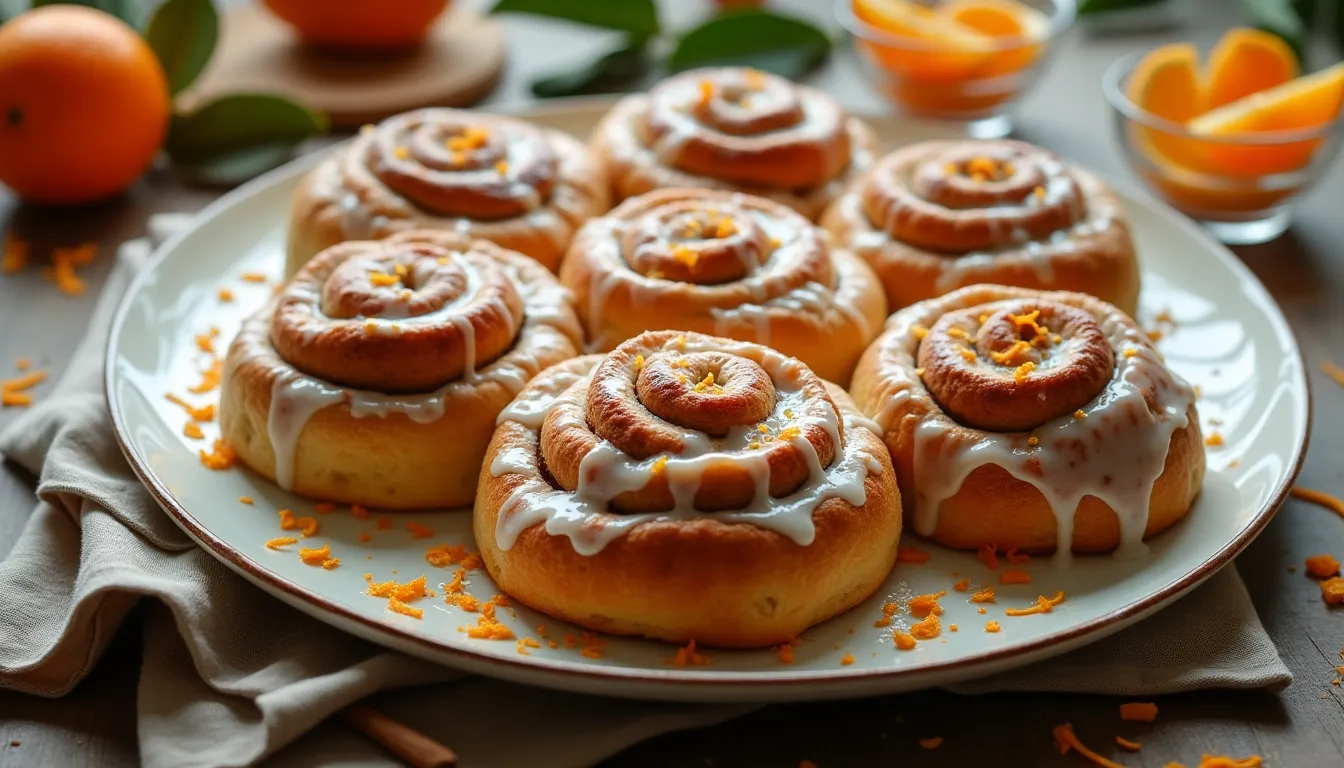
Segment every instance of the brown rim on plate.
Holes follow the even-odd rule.
[[[1312,399],[1301,349],[1271,295],[1253,273],[1220,244],[1220,257],[1238,276],[1262,292],[1275,320],[1288,332],[1293,356],[1297,359],[1305,398],[1302,437],[1287,473],[1268,501],[1240,533],[1203,563],[1143,598],[1079,625],[1044,638],[978,653],[952,661],[908,665],[880,671],[839,669],[823,672],[700,672],[677,669],[658,671],[529,658],[517,660],[438,642],[390,624],[364,616],[275,573],[222,541],[176,500],[133,446],[114,391],[116,378],[114,352],[133,299],[167,256],[195,227],[178,232],[161,244],[121,298],[111,329],[104,361],[104,390],[118,444],[134,472],[173,521],[210,554],[258,586],[276,591],[289,604],[323,620],[333,615],[358,626],[357,635],[438,663],[514,681],[535,684],[538,677],[560,678],[553,687],[577,691],[611,693],[600,685],[607,680],[640,683],[647,687],[629,697],[692,701],[763,701],[767,690],[815,683],[817,690],[796,692],[792,700],[856,697],[910,689],[897,681],[915,676],[955,673],[960,680],[1010,667],[1009,660],[1027,663],[1080,647],[1085,639],[1098,640],[1146,616],[1207,580],[1250,544],[1274,516],[1286,498],[1302,466],[1311,432]],[[293,161],[252,180],[216,200],[197,214],[198,221],[214,218],[260,190],[308,170],[324,153],[319,152]],[[1168,211],[1148,194],[1120,185],[1124,196],[1138,199],[1196,237],[1209,238],[1193,223]],[[611,103],[609,99],[572,99],[561,105],[534,110],[535,116],[562,115]],[[870,121],[883,119],[861,114]]]

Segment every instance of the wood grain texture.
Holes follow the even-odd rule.
[[[1236,564],[1264,622],[1296,680],[1281,692],[1204,692],[1156,698],[1162,713],[1153,725],[1120,722],[1116,697],[1006,694],[964,697],[938,691],[847,702],[777,706],[720,726],[653,739],[607,761],[606,766],[796,766],[806,758],[825,768],[850,765],[1060,767],[1083,765],[1075,755],[1059,756],[1051,744],[1050,727],[1069,720],[1084,742],[1134,768],[1162,768],[1172,759],[1194,766],[1202,753],[1262,755],[1273,768],[1309,768],[1344,765],[1344,690],[1330,685],[1344,640],[1344,609],[1327,610],[1313,581],[1300,571],[1304,557],[1324,551],[1344,557],[1344,523],[1329,513],[1293,499]],[[1313,440],[1300,483],[1340,493],[1344,487],[1344,391],[1318,371],[1325,358],[1344,365],[1344,238],[1344,163],[1338,163],[1301,206],[1292,232],[1272,244],[1237,250],[1282,306],[1307,358],[1314,393]],[[0,191],[0,230],[12,227],[34,242],[34,262],[53,245],[95,240],[103,250],[98,262],[86,271],[91,292],[80,299],[62,297],[32,269],[0,281],[0,371],[7,371],[17,356],[29,356],[58,374],[79,336],[116,242],[142,234],[145,216],[154,211],[195,209],[212,197],[211,191],[185,188],[160,171],[138,185],[123,201],[76,212],[41,212],[17,206]],[[62,701],[49,701],[0,692],[0,766],[136,766],[133,713],[139,652],[137,628],[131,623],[93,675]],[[1116,178],[1135,183],[1117,148],[1099,84],[1102,71],[1117,56],[1171,40],[1207,36],[1235,22],[1222,0],[1193,1],[1187,29],[1120,37],[1069,36],[1042,82],[1019,110],[1020,135]],[[529,79],[584,59],[602,46],[602,36],[518,16],[504,19],[510,65],[490,104],[525,101]],[[33,479],[11,465],[0,466],[0,554],[9,550],[32,506]],[[864,83],[850,53],[840,52],[813,80],[852,106],[879,110],[882,105]],[[685,26],[709,4],[663,3],[663,22]],[[775,5],[829,22],[829,1],[776,0]],[[1142,742],[1141,753],[1120,756],[1112,744],[1117,734]],[[916,740],[935,735],[947,740],[936,750],[922,750]],[[0,410],[0,428],[14,415]]]

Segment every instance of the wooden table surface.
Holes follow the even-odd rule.
[[[608,761],[610,766],[737,765],[797,766],[804,758],[824,767],[863,764],[1049,766],[1082,765],[1077,755],[1059,756],[1051,745],[1050,727],[1071,720],[1084,742],[1108,747],[1119,728],[1116,697],[1006,694],[966,697],[935,691],[850,702],[776,706],[721,726],[654,739]],[[1126,765],[1156,768],[1174,760],[1194,765],[1203,753],[1264,756],[1268,765],[1290,768],[1344,765],[1344,689],[1330,685],[1344,640],[1344,610],[1325,607],[1314,581],[1288,568],[1321,551],[1344,557],[1344,522],[1322,510],[1291,499],[1263,534],[1236,563],[1263,621],[1296,680],[1282,692],[1202,692],[1158,698],[1161,714],[1156,724],[1137,729],[1144,750],[1123,758]],[[34,255],[52,247],[94,240],[102,250],[97,262],[82,272],[91,288],[81,299],[62,296],[32,268],[0,280],[0,371],[24,355],[59,376],[79,338],[117,243],[143,234],[148,213],[197,210],[218,192],[187,187],[158,169],[115,202],[84,210],[58,211],[22,207],[0,187],[0,230],[14,229],[33,242]],[[1300,204],[1293,229],[1274,243],[1236,250],[1277,299],[1304,349],[1314,390],[1313,443],[1299,483],[1339,493],[1344,490],[1344,391],[1319,372],[1320,360],[1344,361],[1344,163],[1337,163],[1320,186]],[[95,673],[61,701],[0,692],[0,766],[129,766],[138,763],[134,717],[140,633],[132,616]],[[1116,178],[1134,180],[1121,158],[1098,82],[1107,63],[1125,53],[1181,38],[1205,39],[1239,20],[1230,0],[1189,2],[1182,28],[1102,37],[1074,29],[1037,89],[1017,110],[1019,135]],[[505,20],[510,56],[505,77],[486,104],[516,104],[529,98],[526,84],[536,75],[584,58],[604,41],[598,34],[570,26],[511,16]],[[33,505],[34,479],[10,463],[0,464],[0,557],[9,552]],[[812,79],[855,109],[879,110],[884,106],[864,84],[851,53],[842,50]],[[664,20],[678,24],[705,11],[707,2],[664,2]],[[776,2],[830,24],[828,0]],[[915,740],[933,735],[947,738],[940,750],[921,750]],[[1317,50],[1321,63],[1337,59],[1334,50]],[[0,429],[16,414],[0,410]]]

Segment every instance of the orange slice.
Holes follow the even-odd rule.
[[[1221,107],[1256,92],[1276,87],[1297,77],[1299,73],[1296,58],[1291,48],[1277,35],[1251,28],[1235,28],[1228,31],[1210,53],[1208,64],[1207,95],[1209,108]]]
[[[941,15],[928,8],[906,0],[853,0],[853,9],[856,16],[868,24],[897,38],[911,38],[911,44],[903,45],[899,42],[889,44],[860,38],[856,43],[879,67],[896,77],[929,81],[946,81],[966,79],[992,55],[988,38],[979,32]]]
[[[1163,46],[1145,55],[1131,75],[1126,89],[1128,98],[1141,109],[1163,119],[1182,125],[1203,111],[1204,95],[1199,70],[1198,52],[1193,44],[1182,43]],[[1181,136],[1140,125],[1131,125],[1136,134],[1136,144],[1157,163],[1169,162],[1186,167],[1199,167],[1201,156],[1197,143]]]
[[[938,13],[965,27],[972,29],[991,38],[1020,38],[1037,41],[1048,37],[1049,19],[1039,11],[1015,0],[951,0],[938,6]],[[986,62],[986,66],[976,73],[980,76],[995,76],[1017,72],[1030,66],[1041,53],[1040,45],[1032,44],[1000,51]]]
[[[1337,118],[1344,100],[1344,62],[1316,73],[1298,78],[1273,88],[1250,95],[1200,116],[1189,123],[1190,132],[1202,136],[1231,138],[1241,135],[1315,128],[1328,124]],[[1267,145],[1234,144],[1206,142],[1202,144],[1205,157],[1212,167],[1232,175],[1257,175],[1295,171],[1307,166],[1321,139]]]

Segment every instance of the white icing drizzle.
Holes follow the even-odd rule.
[[[1117,314],[1100,319],[1101,328],[1117,353],[1115,370],[1105,389],[1082,409],[1085,419],[1067,413],[1030,432],[1040,443],[1030,447],[1027,433],[997,433],[974,430],[959,424],[937,407],[908,362],[894,360],[891,353],[901,347],[911,355],[915,348],[911,326],[930,323],[935,318],[908,311],[895,314],[889,322],[879,377],[888,393],[874,420],[883,433],[892,428],[894,417],[911,397],[928,400],[932,411],[914,430],[914,473],[918,480],[913,528],[922,535],[934,534],[942,502],[956,494],[968,476],[978,467],[993,464],[1038,490],[1048,502],[1057,523],[1056,566],[1066,565],[1071,559],[1074,512],[1085,496],[1094,496],[1114,509],[1120,526],[1120,543],[1114,554],[1120,558],[1138,557],[1147,552],[1143,539],[1153,487],[1163,471],[1172,435],[1188,425],[1188,410],[1194,401],[1194,390],[1162,363],[1138,330]],[[1150,409],[1143,392],[1152,391],[1155,405]]]
[[[343,405],[354,418],[383,417],[399,414],[420,425],[437,421],[460,402],[473,400],[478,387],[491,384],[503,387],[511,396],[518,393],[540,366],[534,351],[581,338],[581,331],[566,310],[570,294],[558,284],[524,281],[516,264],[503,264],[505,273],[513,280],[525,307],[523,324],[517,335],[530,334],[536,342],[530,345],[516,344],[509,351],[481,368],[476,368],[474,328],[466,318],[450,313],[473,299],[483,283],[479,273],[464,260],[458,260],[468,273],[467,288],[459,298],[432,312],[391,322],[381,318],[359,318],[378,322],[379,332],[395,332],[396,324],[451,322],[462,334],[466,351],[463,376],[428,393],[394,394],[343,387],[304,374],[279,357],[270,341],[273,304],[244,321],[235,344],[241,361],[252,361],[269,369],[274,382],[266,429],[275,456],[276,484],[291,491],[294,479],[294,459],[298,440],[311,417],[325,407]],[[309,321],[320,327],[324,318],[316,292],[292,285],[289,293],[311,300],[310,318],[301,324],[306,334]],[[497,316],[510,318],[500,299],[491,299],[501,303]]]
[[[747,445],[760,437],[755,425],[737,426],[721,439],[693,430],[683,430],[684,451],[668,458],[663,467],[675,507],[665,513],[623,514],[607,512],[607,503],[621,493],[642,489],[651,481],[657,459],[635,460],[603,440],[581,460],[579,486],[573,491],[555,488],[541,477],[535,445],[540,424],[557,403],[585,403],[592,375],[579,377],[562,392],[529,390],[500,415],[500,422],[515,421],[533,433],[531,445],[502,452],[491,462],[492,475],[516,474],[526,476],[500,508],[495,537],[500,549],[510,549],[524,530],[541,522],[550,536],[567,536],[578,555],[595,556],[610,542],[644,522],[681,521],[707,517],[727,523],[747,523],[777,532],[806,547],[816,536],[811,514],[825,500],[838,497],[857,507],[866,501],[865,478],[882,472],[882,463],[852,440],[841,441],[842,423],[833,409],[804,409],[799,362],[770,350],[760,360],[776,387],[777,403],[764,424],[776,433],[786,425],[800,427],[821,426],[839,449],[830,467],[823,467],[813,445],[801,436],[790,439],[809,464],[808,479],[797,491],[781,499],[770,496],[768,454]],[[708,513],[695,510],[694,501],[707,467],[728,460],[746,469],[756,486],[752,500],[744,509]],[[687,342],[686,352],[716,349],[732,353],[741,346]],[[846,416],[842,426],[866,424],[861,417]],[[564,427],[562,417],[551,428]]]

